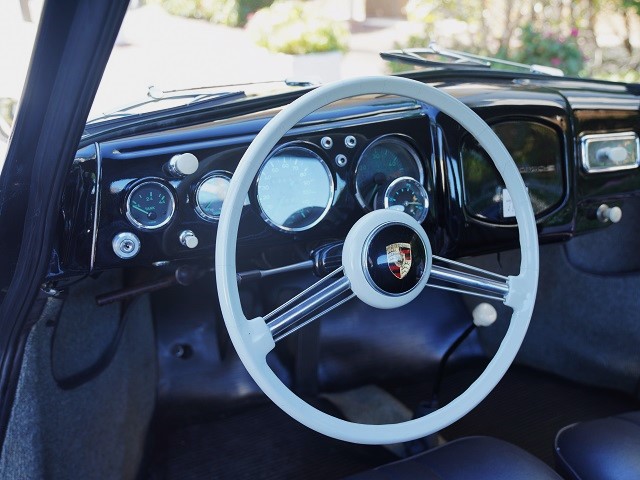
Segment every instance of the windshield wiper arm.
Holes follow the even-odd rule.
[[[168,100],[192,99],[181,106],[186,106],[194,103],[206,101],[216,103],[221,103],[239,98],[246,97],[245,92],[240,90],[236,91],[217,91],[205,93],[197,93],[203,90],[218,90],[224,88],[283,83],[288,86],[300,88],[317,86],[319,84],[311,80],[291,78],[293,79],[284,79],[242,83],[228,84],[185,88],[169,90],[164,90],[156,86],[149,86],[147,92],[147,98],[104,113],[97,117],[93,118],[87,122],[89,124],[111,118],[118,118],[134,116],[141,113],[130,111],[157,102]]]
[[[222,84],[215,85],[176,89],[172,90],[163,90],[158,87],[150,86],[147,93],[148,96],[155,99],[159,99],[166,98],[166,94],[177,94],[185,92],[193,92],[201,90],[212,90],[224,88],[239,87],[273,84],[284,84],[290,87],[309,87],[318,86],[318,83],[312,80],[306,79],[287,78],[285,79],[269,80],[253,82]],[[170,98],[176,98],[174,95]]]
[[[454,50],[443,48],[434,43],[430,43],[428,48],[415,48],[386,51],[380,53],[381,58],[390,61],[398,61],[403,63],[431,68],[461,69],[474,68],[479,68],[483,69],[490,68],[495,64],[504,65],[515,68],[525,70],[529,72],[554,76],[564,76],[564,72],[557,68],[542,65],[530,64],[524,64],[516,62]],[[448,61],[436,60],[432,59],[432,57],[449,59]]]
[[[149,98],[129,104],[114,110],[106,112],[99,116],[90,120],[87,124],[111,118],[116,118],[133,116],[141,114],[138,112],[129,112],[131,110],[164,100],[189,99],[193,99],[185,104],[187,105],[203,101],[210,101],[220,103],[245,96],[244,91],[224,92],[218,92],[205,94],[201,93],[187,93],[167,96],[159,95],[160,90],[155,87],[151,86],[147,94]]]

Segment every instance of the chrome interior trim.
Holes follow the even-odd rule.
[[[581,155],[582,165],[586,172],[591,173],[600,173],[626,170],[638,168],[640,165],[640,140],[635,132],[631,131],[629,132],[595,134],[589,134],[581,137]],[[589,160],[589,146],[593,143],[598,142],[617,141],[635,140],[635,148],[636,162],[630,165],[626,165],[605,167],[595,167],[590,165]]]

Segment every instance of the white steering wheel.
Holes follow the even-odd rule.
[[[220,216],[217,234],[215,266],[220,304],[228,332],[241,360],[252,377],[268,397],[293,418],[316,431],[341,440],[365,444],[388,444],[413,440],[440,430],[468,413],[494,388],[514,359],[527,331],[535,301],[539,269],[537,231],[531,204],[522,179],[509,153],[489,126],[467,106],[444,92],[414,80],[397,77],[366,77],[346,80],[322,86],[306,94],[283,109],[261,130],[247,150],[234,173]],[[246,319],[240,304],[236,273],[236,246],[239,223],[245,198],[261,165],[281,138],[302,119],[322,107],[338,100],[368,94],[390,94],[413,99],[433,106],[448,115],[464,127],[485,149],[501,175],[512,198],[518,227],[521,252],[520,273],[516,276],[505,277],[478,269],[471,273],[432,264],[433,257],[427,235],[418,223],[405,213],[392,210],[377,210],[363,216],[350,230],[343,249],[343,269],[319,281],[314,291],[285,304],[263,318]],[[420,293],[431,277],[492,292],[514,310],[509,328],[497,352],[484,371],[468,389],[448,404],[424,417],[397,424],[371,425],[353,423],[325,414],[299,398],[284,385],[267,365],[266,356],[274,347],[279,334],[287,328],[299,328],[300,317],[319,305],[334,302],[350,292],[366,303],[378,308],[394,308],[408,303]],[[392,281],[375,269],[375,258],[380,257],[387,267],[389,247],[396,259],[410,251],[411,267],[402,280],[403,286],[389,286]]]

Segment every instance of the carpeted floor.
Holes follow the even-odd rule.
[[[629,396],[615,391],[581,385],[556,376],[523,367],[512,367],[494,390],[481,404],[460,420],[444,430],[441,435],[447,440],[472,435],[488,435],[508,441],[517,445],[553,466],[553,443],[556,433],[565,426],[580,421],[604,417],[640,408],[640,402]],[[450,401],[478,377],[484,366],[478,365],[460,371],[446,377],[441,393],[442,404]],[[424,397],[426,388],[417,386],[392,389],[392,393],[409,407],[414,408]]]
[[[344,477],[395,460],[393,456],[381,447],[366,447],[332,439],[311,430],[292,419],[273,404],[270,403],[247,412],[205,423],[156,432],[149,477],[154,480],[167,479],[195,480],[199,479],[268,480],[282,479],[325,480]],[[324,404],[324,409],[332,408]]]
[[[156,429],[150,471],[146,476],[152,479],[250,479],[254,480],[291,479],[325,480],[341,478],[394,460],[393,456],[381,447],[360,446],[330,439],[314,432],[294,421],[271,403],[233,416],[195,425]],[[516,367],[511,369],[493,392],[472,412],[441,433],[448,440],[470,435],[489,435],[514,443],[553,466],[553,439],[560,428],[577,421],[606,416],[640,408],[638,401],[617,392],[587,387],[529,369]],[[482,368],[479,364],[446,377],[441,393],[442,401],[450,400],[476,378]],[[394,395],[412,409],[425,397],[429,386],[423,385],[390,389]],[[325,409],[333,408],[324,404]]]

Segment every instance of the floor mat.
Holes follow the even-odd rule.
[[[335,393],[322,394],[322,398],[326,399],[339,409],[345,419],[355,423],[379,425],[405,422],[411,420],[413,416],[412,411],[385,390],[373,385],[366,385],[352,390]],[[405,457],[405,447],[403,443],[387,444],[383,447],[399,458]]]
[[[512,367],[491,394],[476,408],[460,420],[444,430],[441,434],[448,440],[471,435],[486,435],[502,439],[517,445],[553,466],[553,441],[558,430],[567,425],[580,421],[604,417],[640,408],[640,402],[627,395],[614,391],[577,384],[556,376],[521,367]],[[483,366],[474,366],[447,376],[441,390],[441,404],[448,402],[465,389],[482,372]],[[391,389],[392,393],[412,409],[431,391],[425,385]]]
[[[380,447],[365,447],[335,440],[310,430],[289,417],[272,403],[244,413],[206,423],[157,432],[154,439],[155,445],[151,460],[151,471],[146,476],[151,479],[177,479],[184,480],[211,479],[258,480],[287,479],[325,480],[337,479],[387,463],[395,459],[391,454]]]
[[[281,479],[324,480],[337,479],[393,461],[394,455],[380,447],[356,445],[331,439],[302,426],[282,412],[272,403],[244,413],[196,425],[179,427],[156,432],[150,464],[151,471],[144,476],[153,479],[177,479],[192,480],[203,479],[266,480]],[[508,441],[523,448],[553,466],[553,440],[558,429],[572,423],[612,415],[640,408],[639,401],[618,392],[584,386],[547,374],[524,368],[517,367],[511,369],[490,395],[473,411],[441,433],[448,440],[471,435],[488,435]],[[445,403],[460,393],[481,373],[483,365],[476,365],[446,376],[441,391],[441,398]],[[430,394],[430,385],[422,385],[387,389],[411,409]],[[331,405],[325,404],[323,410],[336,414]]]

